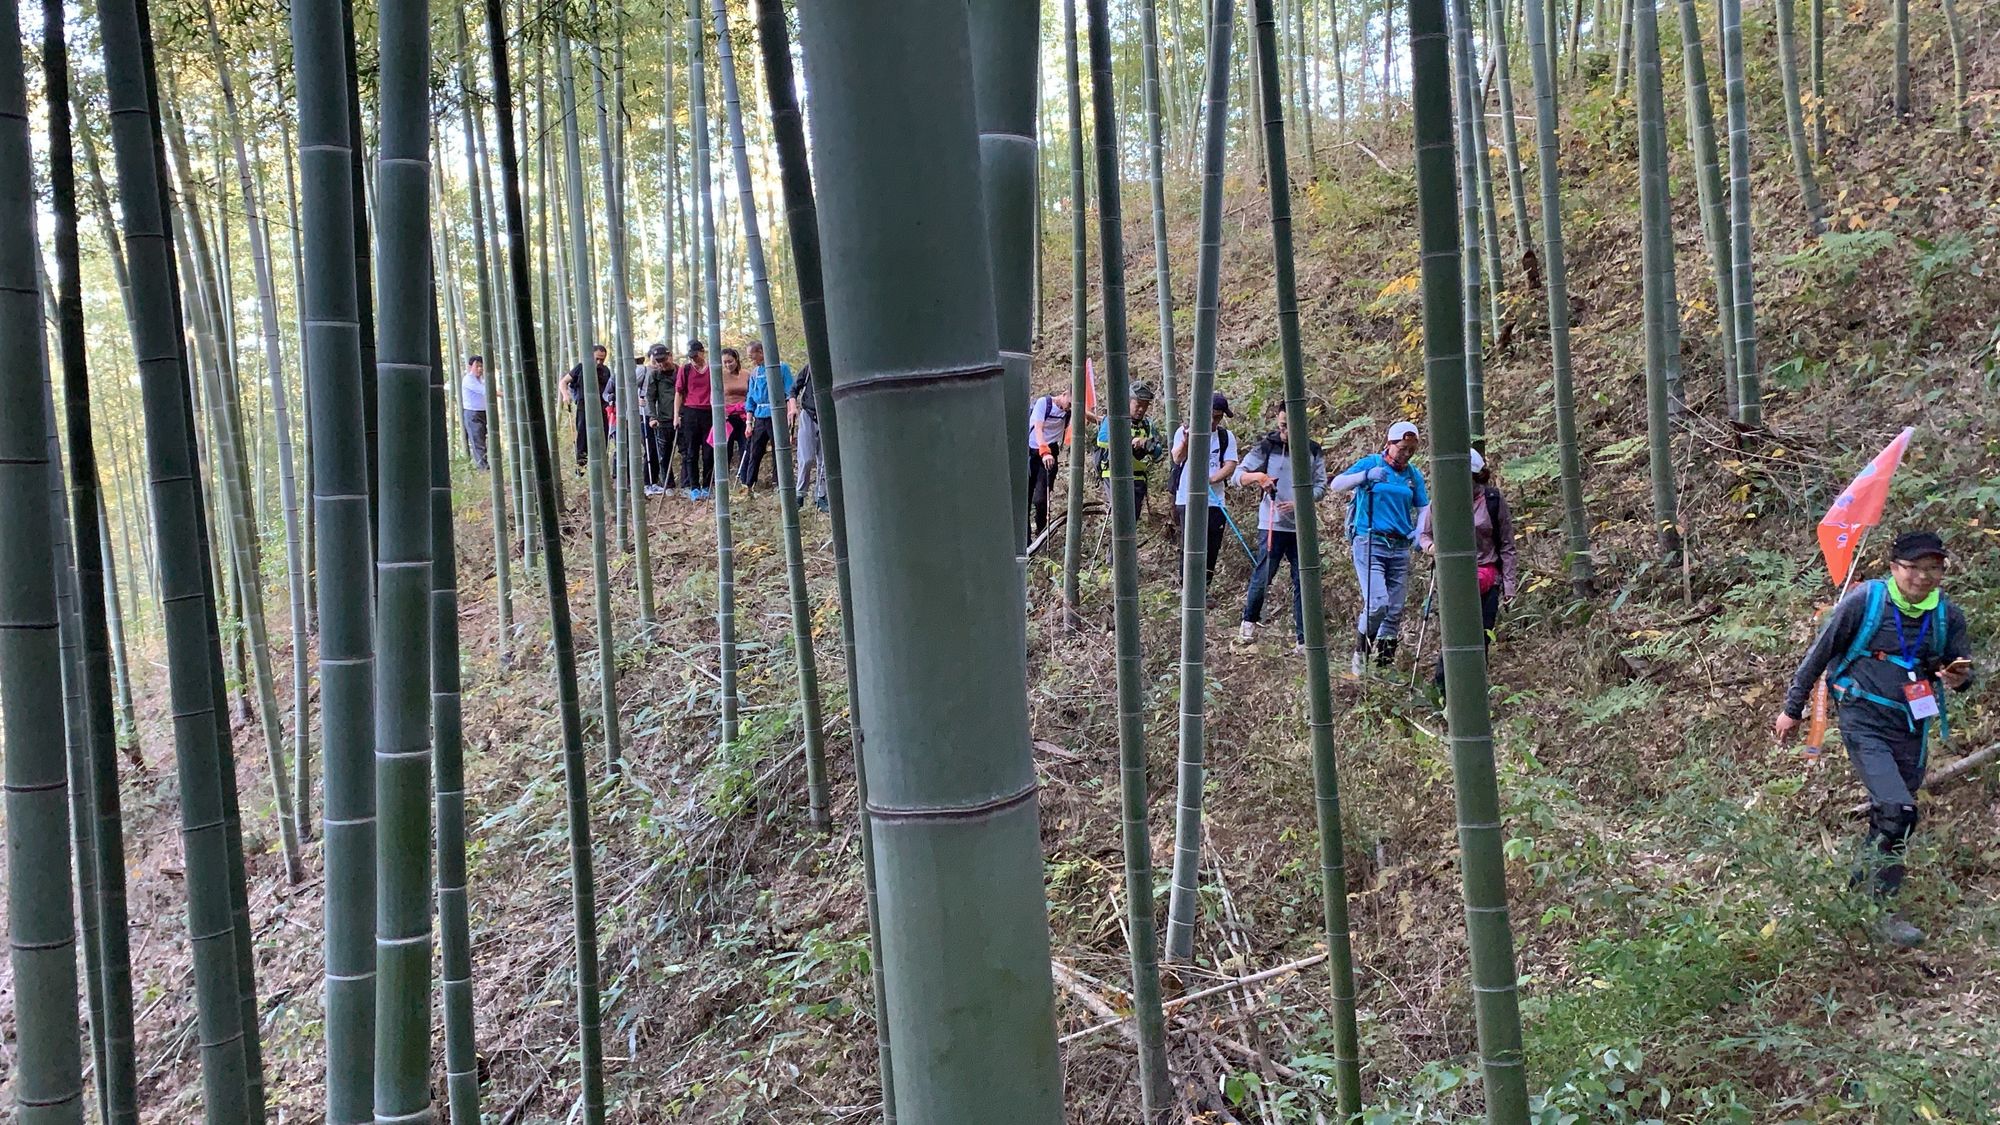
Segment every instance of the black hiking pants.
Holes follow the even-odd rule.
[[[747,488],[759,483],[760,465],[770,454],[774,441],[772,418],[760,417],[754,420],[749,438],[739,468],[738,479]]]
[[[713,424],[710,408],[684,408],[674,437],[681,450],[681,487],[689,489],[707,488],[712,486],[714,451],[707,441]]]
[[[1885,897],[1898,893],[1905,876],[1904,856],[1907,842],[1919,819],[1915,793],[1921,788],[1927,764],[1924,727],[1912,731],[1906,714],[1862,699],[1840,703],[1836,718],[1850,761],[1870,795],[1869,828],[1863,842],[1861,858],[1850,880],[1856,886],[1873,875],[1875,894]]]

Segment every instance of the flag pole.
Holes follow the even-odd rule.
[[[1813,691],[1811,719],[1805,743],[1805,752],[1810,756],[1817,756],[1822,750],[1829,725],[1830,691],[1823,675]],[[1837,606],[1847,593],[1858,570],[1869,534],[1874,530],[1874,524],[1862,528],[1854,553],[1850,558],[1846,576],[1842,583],[1834,605]]]

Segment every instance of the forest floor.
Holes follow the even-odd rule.
[[[1809,240],[1774,97],[1757,103],[1757,300],[1769,433],[1740,444],[1727,423],[1712,329],[1714,302],[1685,154],[1676,150],[1678,255],[1689,415],[1676,444],[1688,566],[1658,565],[1644,450],[1634,116],[1603,76],[1568,90],[1563,153],[1579,411],[1600,590],[1579,603],[1564,580],[1544,302],[1510,269],[1501,343],[1487,350],[1489,449],[1521,523],[1524,590],[1499,631],[1492,695],[1530,1073],[1541,1122],[2000,1121],[2000,784],[1993,769],[1927,797],[1903,909],[1932,939],[1908,953],[1869,940],[1870,904],[1845,890],[1860,788],[1838,755],[1815,767],[1770,744],[1769,721],[1828,588],[1811,529],[1844,482],[1904,424],[1920,432],[1891,496],[1891,523],[1940,528],[1957,551],[1949,589],[1983,639],[2000,621],[2000,153],[1990,92],[2000,84],[1999,10],[1967,3],[1975,140],[1951,135],[1949,59],[1936,12],[1916,10],[1917,118],[1891,129],[1887,16],[1855,9],[1829,35],[1836,101],[1823,180],[1833,234]],[[868,1121],[878,1098],[838,619],[824,516],[805,516],[821,682],[828,694],[836,828],[820,837],[807,827],[775,500],[767,492],[736,508],[743,737],[716,747],[712,510],[670,496],[649,502],[660,627],[616,642],[627,769],[592,792],[612,1121],[827,1122]],[[577,1082],[560,739],[540,600],[518,580],[507,666],[499,660],[486,499],[463,472],[459,505],[472,920],[486,1114],[502,1124],[572,1121]],[[1456,862],[1450,762],[1436,713],[1416,693],[1380,680],[1336,685],[1336,718],[1370,1125],[1461,1120],[1481,1105]],[[1290,655],[1281,596],[1256,646],[1233,640],[1248,564],[1228,546],[1211,619],[1207,831],[1196,960],[1173,973],[1172,993],[1309,959],[1323,947],[1302,659]],[[1063,1032],[1127,1006],[1109,598],[1101,519],[1088,522],[1084,629],[1062,627],[1051,556],[1031,572],[1030,693]],[[1356,133],[1387,165],[1331,145],[1297,201],[1304,339],[1317,426],[1331,463],[1366,453],[1387,421],[1423,412],[1413,184],[1402,139],[1367,125]],[[1198,1121],[1311,1121],[1331,1108],[1327,978],[1316,963],[1174,1013],[1172,1065]],[[193,1121],[199,1093],[170,746],[159,690],[145,690],[144,773],[128,773],[126,799],[143,1099],[149,1122]],[[274,1121],[318,1121],[321,1097],[320,881],[285,885],[254,728],[240,726],[238,746]],[[1254,179],[1231,177],[1223,279],[1221,370],[1245,439],[1280,385],[1265,222]],[[1178,600],[1157,489],[1142,561],[1153,845],[1164,900],[1173,797]],[[1131,1045],[1109,1032],[1064,1047],[1071,1122],[1138,1122]],[[1143,190],[1129,191],[1134,377],[1159,381]],[[572,477],[569,556],[586,704],[598,697],[583,519]],[[1051,242],[1039,385],[1068,385],[1061,240]],[[1193,190],[1170,198],[1182,365],[1193,334]],[[1989,686],[1957,706],[1943,762],[2000,738]],[[1776,88],[1772,41],[1761,10],[1747,23],[1753,88]],[[1331,636],[1342,639],[1355,597],[1339,554],[1328,557]],[[618,621],[637,621],[629,555],[614,569]]]

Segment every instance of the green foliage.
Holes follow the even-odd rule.
[[[1798,252],[1780,259],[1779,265],[1801,272],[1810,289],[1843,288],[1853,282],[1861,267],[1896,247],[1898,237],[1894,232],[1880,229],[1866,230],[1828,233]]]

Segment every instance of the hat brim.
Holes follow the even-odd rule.
[[[1950,554],[1948,550],[1942,547],[1923,547],[1911,552],[1894,556],[1891,561],[1898,562],[1915,562],[1930,558],[1937,558],[1949,560]]]

